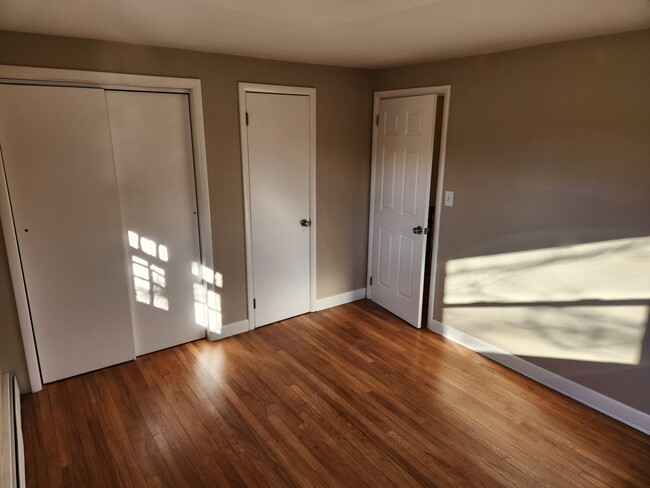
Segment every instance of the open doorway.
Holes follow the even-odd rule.
[[[429,203],[427,222],[427,228],[428,230],[426,243],[424,273],[423,290],[422,317],[429,319],[433,318],[428,316],[430,297],[432,275],[433,249],[433,245],[435,238],[435,213],[437,200],[438,184],[438,176],[440,164],[442,127],[445,102],[445,95],[440,95],[436,109],[434,131],[434,140],[431,177]]]

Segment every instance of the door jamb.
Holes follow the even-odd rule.
[[[245,230],[246,275],[247,289],[247,302],[249,325],[249,330],[253,330],[255,326],[255,313],[253,305],[254,293],[252,237],[252,227],[250,201],[250,183],[247,126],[246,121],[246,93],[255,93],[300,95],[309,97],[310,116],[310,133],[309,180],[310,190],[309,217],[311,221],[310,232],[310,312],[316,311],[316,170],[316,88],[239,82],[238,86],[239,94],[239,110],[241,147]]]
[[[429,297],[429,302],[426,321],[428,327],[433,319],[435,290],[436,286],[437,262],[443,201],[446,152],[451,89],[450,85],[424,87],[379,91],[374,92],[373,115],[373,123],[371,165],[368,250],[367,279],[367,297],[371,299],[372,293],[370,282],[372,271],[372,260],[374,216],[375,185],[376,173],[376,143],[378,125],[374,122],[379,113],[379,104],[382,99],[398,98],[425,95],[440,95],[444,96],[438,168],[432,250],[431,255],[431,267]],[[422,264],[422,274],[424,271],[426,257]]]
[[[189,98],[190,118],[192,137],[201,259],[203,270],[214,270],[210,206],[201,85],[200,79],[141,75],[18,66],[0,65],[0,84],[21,84],[50,86],[111,89],[115,90],[148,91],[187,94]],[[0,154],[0,214],[18,316],[32,393],[42,390],[42,381],[22,267],[4,164]],[[210,339],[216,339],[218,332],[207,328],[206,333]],[[213,287],[214,277],[211,282],[203,277],[204,284],[209,288]],[[206,324],[208,311],[206,306]]]

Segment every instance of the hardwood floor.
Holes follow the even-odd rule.
[[[42,392],[24,397],[22,406],[28,486],[329,486],[513,486],[650,487],[650,438],[433,333],[413,329],[367,300],[306,315],[217,342],[198,341],[145,356],[131,362],[48,385]]]

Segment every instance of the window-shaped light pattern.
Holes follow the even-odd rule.
[[[194,284],[194,295],[195,317],[196,323],[206,328],[210,331],[217,334],[221,334],[222,330],[222,311],[221,296],[217,290],[223,287],[223,275],[199,263],[192,263],[191,267],[191,271],[194,276],[202,281]]]
[[[167,279],[164,264],[170,259],[166,245],[158,244],[153,240],[139,235],[133,231],[128,231],[127,235],[129,246],[134,250],[131,259],[131,263],[135,298],[136,302],[152,306],[161,310],[169,311],[169,301],[166,295]]]
[[[495,347],[500,350],[519,356],[560,360],[638,365],[643,355],[644,341],[650,321],[650,237],[629,238],[457,258],[447,261],[444,272],[444,302],[442,306],[443,323]]]

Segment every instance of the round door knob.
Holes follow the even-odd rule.
[[[421,226],[417,226],[412,229],[413,233],[414,234],[418,234],[418,235],[423,233],[423,228]]]
[[[306,227],[310,227],[311,225],[311,220],[306,219],[302,219],[300,222],[301,226]]]

